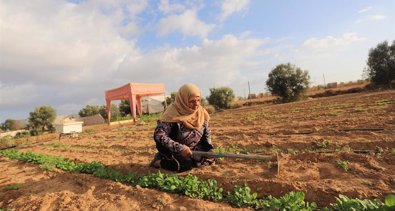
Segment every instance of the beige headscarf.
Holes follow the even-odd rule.
[[[200,129],[205,121],[209,121],[209,115],[207,111],[201,106],[200,106],[195,110],[188,107],[189,100],[193,99],[197,96],[202,96],[199,89],[195,84],[189,83],[180,87],[178,91],[174,102],[166,109],[162,115],[159,120],[162,122],[182,122],[187,128],[196,129]]]

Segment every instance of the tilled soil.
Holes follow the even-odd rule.
[[[231,153],[278,154],[279,173],[273,162],[227,158],[219,161],[216,165],[197,168],[176,175],[193,174],[202,179],[214,179],[227,191],[231,191],[235,185],[247,185],[261,197],[270,195],[278,197],[292,191],[303,191],[306,195],[306,200],[317,202],[319,206],[327,206],[335,201],[335,197],[341,194],[353,197],[383,200],[386,195],[395,192],[395,90],[389,91],[357,93],[275,105],[259,105],[222,111],[211,115],[212,141],[216,147]],[[90,175],[63,172],[58,170],[46,172],[33,165],[0,157],[1,174],[0,179],[0,207],[6,207],[18,210],[144,210],[155,209],[184,210],[191,208],[198,210],[223,210],[236,209],[226,204],[205,201],[138,187],[134,187],[111,181],[96,178]],[[61,156],[73,160],[84,162],[98,161],[119,170],[140,175],[159,171],[148,166],[156,151],[153,139],[153,132],[156,125],[155,119],[141,124],[128,124],[113,126],[104,125],[85,127],[79,138],[63,137],[59,140],[56,134],[45,135],[40,138],[30,138],[25,141],[41,141],[41,144],[27,145],[18,150]],[[349,161],[348,170],[341,168],[338,161]],[[6,190],[3,186],[18,185],[17,190]]]

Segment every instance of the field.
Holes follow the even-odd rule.
[[[211,115],[212,141],[220,152],[265,154],[278,153],[280,170],[277,174],[273,162],[268,162],[225,158],[216,165],[198,168],[175,175],[182,176],[192,174],[203,180],[214,179],[226,191],[232,191],[235,185],[242,186],[246,184],[261,197],[270,195],[279,197],[292,191],[304,192],[306,201],[315,202],[321,207],[331,205],[339,194],[362,199],[384,199],[386,195],[395,192],[395,90],[375,92],[367,92],[326,97],[285,104],[263,104],[222,111]],[[154,209],[166,210],[232,210],[236,208],[226,203],[207,201],[102,179],[87,174],[68,172],[55,169],[46,172],[44,167],[15,160],[0,156],[0,206],[18,210],[146,210]],[[156,123],[153,118],[137,124],[105,125],[86,127],[79,138],[62,137],[60,141],[55,133],[19,140],[25,142],[41,141],[41,144],[26,145],[17,150],[59,156],[75,161],[86,162],[97,161],[118,170],[139,175],[159,172],[147,166],[156,151],[153,139],[153,133]],[[160,170],[168,175],[172,172]]]

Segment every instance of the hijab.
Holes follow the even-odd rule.
[[[209,121],[209,115],[207,111],[200,105],[199,105],[197,109],[193,109],[188,106],[189,100],[193,99],[198,96],[201,97],[200,89],[195,85],[191,83],[187,83],[180,87],[176,95],[175,101],[166,109],[162,115],[159,120],[162,122],[182,122],[187,128],[194,129],[200,129],[205,121]]]

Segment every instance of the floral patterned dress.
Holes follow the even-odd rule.
[[[186,127],[180,122],[177,123],[173,122],[158,122],[154,134],[154,139],[156,143],[156,146],[159,152],[155,156],[159,159],[161,159],[160,166],[163,168],[168,170],[182,172],[191,169],[193,166],[210,165],[215,163],[215,159],[202,156],[193,155],[191,158],[183,158],[180,153],[188,147],[192,150],[201,151],[208,151],[214,148],[211,142],[211,131],[207,121],[205,121],[201,129],[191,129]]]

